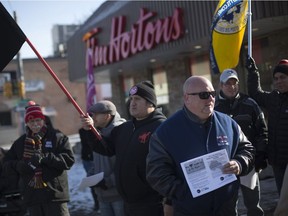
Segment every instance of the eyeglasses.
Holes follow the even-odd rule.
[[[192,93],[187,93],[187,95],[198,95],[200,99],[207,99],[211,96],[210,95],[214,98],[216,95],[216,91],[212,91],[210,92],[206,92]]]

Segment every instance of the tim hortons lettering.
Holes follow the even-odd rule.
[[[147,21],[158,14],[154,12],[150,12],[143,8],[140,11],[140,15],[138,21],[132,25],[130,32],[125,32],[126,26],[126,18],[123,16],[113,18],[111,26],[111,33],[109,45],[103,46],[98,45],[97,42],[96,35],[88,39],[90,48],[92,48],[93,52],[93,63],[94,67],[108,64],[119,61],[137,53],[154,48],[157,45],[161,43],[167,43],[171,41],[179,39],[184,34],[183,17],[183,11],[179,8],[175,8],[174,12],[172,17],[168,17],[151,22]]]

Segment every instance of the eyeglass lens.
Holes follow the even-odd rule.
[[[215,92],[201,92],[198,94],[200,99],[207,99],[211,96],[210,95],[214,98],[216,94]]]
[[[192,93],[188,93],[188,95],[198,95],[200,99],[207,99],[211,96],[210,95],[214,98],[216,95],[216,91],[212,91],[210,92],[206,92]]]

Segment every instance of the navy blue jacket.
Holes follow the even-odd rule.
[[[254,161],[254,148],[244,135],[236,122],[228,116],[215,111],[210,120],[203,124],[195,121],[196,117],[185,108],[183,108],[165,121],[156,131],[152,136],[150,140],[150,146],[149,153],[147,157],[147,179],[152,187],[164,196],[172,199],[174,211],[186,215],[199,215],[203,214],[210,215],[214,215],[224,202],[228,200],[238,192],[239,182],[238,180],[211,192],[203,195],[199,197],[193,198],[185,179],[180,163],[221,149],[226,149],[229,158],[237,160],[241,166],[241,175],[247,174],[252,170]]]

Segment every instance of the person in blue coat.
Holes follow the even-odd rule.
[[[248,174],[253,168],[255,150],[250,141],[247,139],[237,123],[227,115],[214,111],[215,97],[216,93],[210,81],[204,77],[196,76],[191,76],[184,83],[183,90],[184,106],[160,125],[150,138],[149,151],[146,161],[147,164],[146,175],[147,180],[154,189],[164,196],[172,200],[174,212],[174,216],[232,216],[237,214],[235,210],[239,185],[239,176]],[[222,174],[235,174],[237,179],[221,187],[199,196],[193,196],[181,167],[181,163],[222,149],[226,150],[229,161],[220,166]]]

